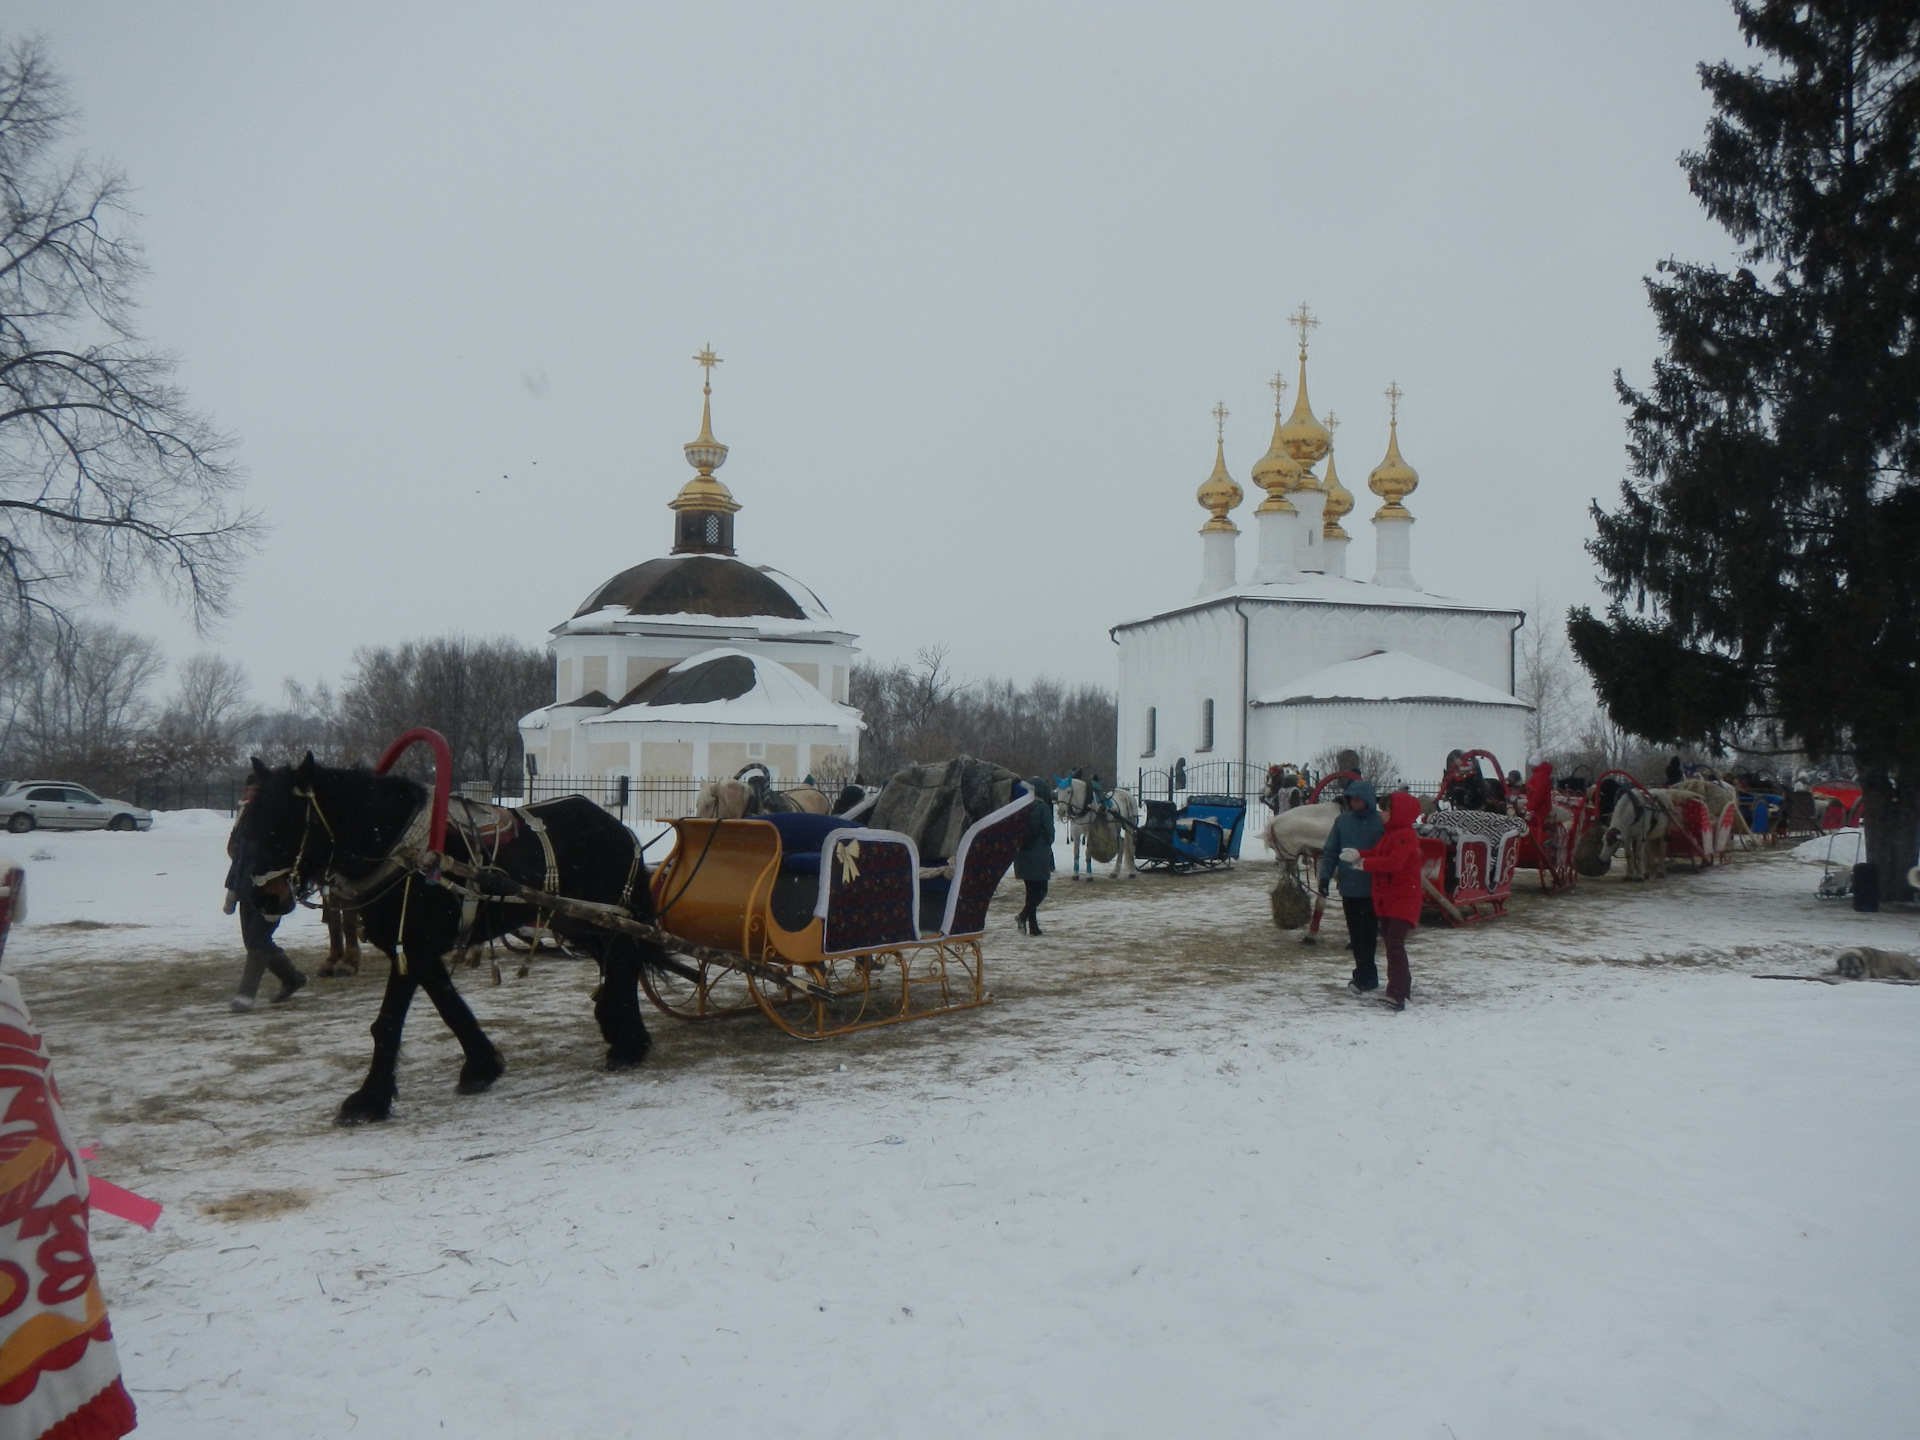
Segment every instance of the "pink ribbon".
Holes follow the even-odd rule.
[[[94,1176],[89,1175],[89,1203],[91,1208],[138,1225],[151,1232],[163,1209],[159,1203]],[[95,1150],[83,1147],[78,1153],[83,1160],[92,1161],[95,1157]]]

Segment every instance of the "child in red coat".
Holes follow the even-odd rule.
[[[1422,905],[1422,859],[1420,842],[1412,827],[1421,814],[1419,802],[1404,790],[1390,796],[1385,831],[1379,844],[1365,851],[1343,850],[1340,858],[1371,875],[1374,910],[1380,919],[1388,962],[1387,990],[1379,1002],[1396,1011],[1403,1010],[1411,988],[1410,969],[1404,941],[1417,925]]]

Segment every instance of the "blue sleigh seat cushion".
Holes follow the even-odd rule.
[[[753,817],[773,824],[780,834],[782,853],[781,870],[786,873],[819,873],[820,850],[829,835],[836,830],[857,828],[857,823],[835,816],[823,816],[801,813],[783,813]]]

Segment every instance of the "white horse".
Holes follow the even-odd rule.
[[[1295,807],[1276,815],[1263,832],[1266,845],[1282,869],[1303,870],[1309,866],[1316,867],[1342,805],[1340,801],[1322,801]],[[1317,885],[1317,876],[1302,873],[1302,883]]]
[[[1118,833],[1111,878],[1119,878],[1123,862],[1130,878],[1138,878],[1134,849],[1134,835],[1138,822],[1138,805],[1129,791],[1119,787],[1105,794],[1103,806],[1097,799],[1088,780],[1074,777],[1060,793],[1058,814],[1069,826],[1073,862],[1072,879],[1079,880],[1082,851],[1095,825],[1104,823],[1116,825]],[[1087,879],[1093,876],[1093,862],[1089,852],[1086,865]]]
[[[1664,791],[1651,790],[1644,793],[1628,785],[1618,795],[1601,841],[1600,858],[1610,865],[1613,855],[1624,848],[1626,855],[1626,879],[1642,881],[1664,875],[1666,842],[1673,818],[1671,805]]]

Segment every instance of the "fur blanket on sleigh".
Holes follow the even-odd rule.
[[[903,832],[915,840],[922,866],[937,866],[951,859],[969,825],[1012,802],[1017,775],[1002,766],[963,755],[946,762],[909,766],[891,777],[864,822],[874,828]]]

